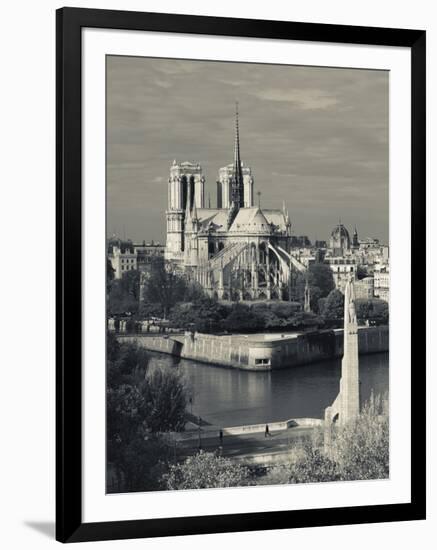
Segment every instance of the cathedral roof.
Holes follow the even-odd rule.
[[[234,221],[230,229],[231,232],[248,233],[257,233],[271,234],[275,227],[284,232],[286,229],[286,221],[283,211],[278,209],[261,209],[258,207],[251,207],[247,208],[240,208]],[[227,222],[229,209],[205,208],[197,208],[197,217],[201,230],[211,229],[215,232],[222,233],[227,231]]]
[[[201,230],[205,230],[210,227],[216,232],[227,232],[227,225],[228,209],[215,209],[197,208],[197,218],[198,218]]]
[[[272,230],[269,222],[259,207],[254,207],[250,208],[241,208],[238,213],[229,231],[235,232],[258,233],[270,234]]]
[[[285,217],[283,210],[275,209],[263,209],[263,213],[269,222],[275,226],[281,231],[285,231],[287,229],[287,225]]]

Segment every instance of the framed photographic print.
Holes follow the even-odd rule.
[[[425,31],[66,8],[57,11],[57,539],[66,542],[420,519],[425,518],[425,331],[418,319],[425,319],[424,277],[425,239]]]

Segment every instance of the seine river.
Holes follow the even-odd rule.
[[[185,376],[193,396],[192,413],[214,425],[224,427],[277,421],[300,417],[322,418],[324,409],[332,403],[338,392],[341,367],[341,359],[322,362],[270,372],[250,372],[213,366],[161,354],[152,354],[150,366],[166,365],[180,370]],[[376,395],[388,391],[389,379],[389,353],[360,356],[360,376],[362,401],[368,400],[372,389]]]

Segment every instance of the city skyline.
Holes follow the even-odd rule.
[[[388,244],[388,73],[382,71],[152,59],[109,56],[107,62],[107,232],[136,241],[165,241],[165,216],[169,170],[173,160],[198,162],[202,167],[206,182],[205,190],[213,208],[216,204],[216,182],[219,168],[232,162],[235,100],[239,100],[242,162],[252,169],[255,193],[261,190],[261,207],[280,209],[284,200],[289,211],[294,235],[308,235],[311,239],[328,240],[331,232],[340,219],[351,232],[357,226],[360,237],[376,237]]]

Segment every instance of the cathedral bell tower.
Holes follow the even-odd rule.
[[[166,212],[167,224],[167,237],[165,254],[165,258],[169,260],[179,261],[183,261],[185,248],[186,212],[191,211],[193,207],[204,208],[204,195],[205,179],[202,173],[202,167],[198,164],[187,162],[177,163],[175,159],[170,170],[170,176],[168,182],[168,207]]]

